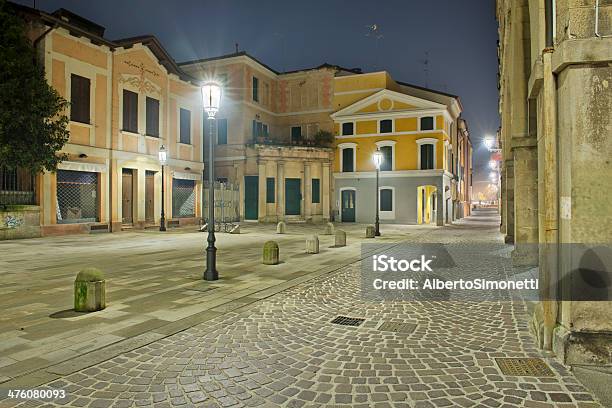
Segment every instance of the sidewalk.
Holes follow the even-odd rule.
[[[240,235],[217,234],[219,282],[202,281],[205,262],[204,249],[207,235],[191,228],[173,229],[165,233],[153,230],[107,234],[71,236],[0,242],[0,278],[4,312],[0,318],[0,387],[32,387],[108,359],[191,327],[233,310],[242,309],[257,301],[358,260],[365,227],[361,225],[337,226],[347,231],[347,248],[332,248],[334,236],[319,235],[321,251],[317,256],[304,254],[306,235],[323,232],[323,225],[288,225],[287,235],[275,235],[275,225],[244,224]],[[107,309],[90,315],[72,312],[73,281],[78,271],[87,266],[99,267],[107,276]],[[375,241],[392,243],[434,229],[427,226],[383,226],[384,236]],[[261,249],[265,241],[272,239],[279,242],[281,265],[267,266],[261,264]]]

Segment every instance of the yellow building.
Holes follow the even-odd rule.
[[[454,219],[456,214],[451,189],[456,189],[457,158],[456,145],[457,119],[462,110],[459,99],[454,96],[395,81],[385,71],[364,74],[351,72],[344,72],[334,78],[334,112],[331,116],[334,121],[336,145],[334,172],[335,200],[341,221],[372,222],[375,216],[376,196],[379,195],[380,214],[381,222],[410,223],[435,223],[441,225]],[[376,171],[372,156],[376,150],[381,151],[384,158],[380,171],[380,180],[378,194],[375,183]]]
[[[62,152],[68,154],[68,159],[59,165],[57,172],[37,175],[36,201],[40,208],[41,235],[47,235],[98,230],[116,231],[126,227],[137,228],[159,224],[162,199],[165,203],[166,217],[171,224],[194,223],[201,215],[202,139],[202,110],[199,84],[180,70],[157,40],[150,36],[114,41],[105,40],[103,27],[63,9],[50,14],[21,6],[14,6],[28,23],[30,37],[34,40],[44,65],[47,80],[71,105],[68,112],[70,137]],[[169,156],[165,174],[165,198],[161,196],[161,169],[157,153],[163,144]]]

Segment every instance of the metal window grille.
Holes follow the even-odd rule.
[[[11,169],[0,166],[0,205],[30,205],[35,204],[35,183],[34,174],[27,170],[21,168]]]
[[[57,213],[56,215],[58,223],[75,223],[96,222],[99,220],[98,215],[98,201],[97,197],[98,183],[98,174],[93,172],[89,172],[65,170],[57,170]]]
[[[215,185],[215,223],[219,223],[240,222],[240,201],[239,186],[231,183],[223,182],[217,182]],[[208,218],[208,209],[209,185],[206,181],[204,185],[202,209],[203,207],[203,217],[206,222]]]
[[[174,218],[191,217],[195,217],[195,198],[196,194],[195,187],[195,181],[191,180],[177,179],[173,179],[172,188],[172,210],[173,208],[172,217]]]

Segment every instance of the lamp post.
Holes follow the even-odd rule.
[[[379,174],[381,165],[383,161],[383,155],[380,150],[376,150],[373,155],[373,159],[376,169],[376,204],[375,227],[375,236],[380,236],[379,219],[379,198],[380,194],[379,189]]]
[[[213,127],[215,116],[219,109],[221,97],[221,88],[219,84],[215,82],[207,82],[201,88],[204,111],[207,113],[209,122],[209,145],[208,170],[209,192],[208,209],[209,213],[208,218],[208,236],[207,240],[208,244],[206,251],[207,258],[206,261],[206,269],[204,273],[204,279],[208,281],[213,281],[218,279],[218,272],[216,268],[216,253],[214,227],[215,229],[214,212],[214,133]]]
[[[159,231],[166,231],[165,212],[164,204],[165,202],[165,192],[164,188],[165,182],[164,171],[164,167],[167,161],[167,153],[166,149],[162,143],[159,149],[158,156],[161,167],[161,211],[160,224]]]

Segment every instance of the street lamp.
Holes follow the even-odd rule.
[[[487,137],[484,139],[484,143],[487,149],[490,150],[493,148],[494,142],[493,138],[489,137]]]
[[[208,281],[213,281],[218,279],[218,272],[216,269],[216,252],[214,228],[215,230],[214,211],[214,132],[213,128],[215,116],[219,109],[221,97],[221,86],[215,82],[207,82],[201,87],[203,106],[204,110],[207,114],[210,125],[209,128],[209,169],[208,173],[209,185],[209,199],[208,207],[209,213],[207,226],[208,232],[208,236],[207,240],[208,244],[206,251],[207,256],[206,265],[206,269],[204,273],[204,279]]]
[[[380,236],[379,221],[379,198],[380,194],[379,189],[379,176],[380,168],[384,158],[382,153],[380,150],[376,150],[373,155],[373,159],[376,169],[376,205],[375,228],[375,236]]]
[[[494,170],[497,168],[497,162],[494,160],[490,160],[489,163],[489,167]]]
[[[165,213],[164,206],[165,199],[164,186],[165,182],[164,177],[164,167],[167,162],[167,151],[163,144],[159,148],[158,156],[161,167],[161,211],[160,224],[159,231],[166,231]]]

